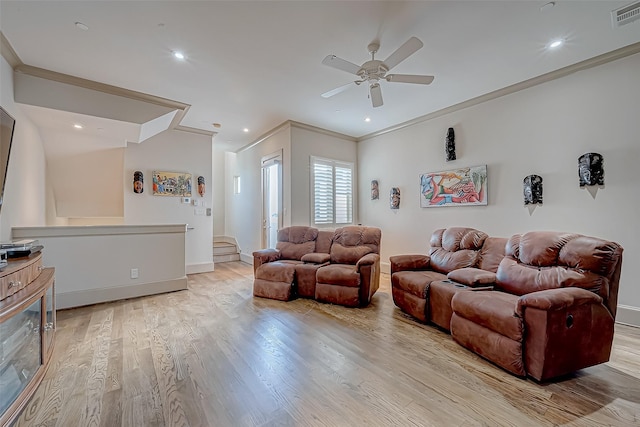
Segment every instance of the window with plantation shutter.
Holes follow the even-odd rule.
[[[326,159],[311,157],[311,165],[312,213],[313,225],[324,226],[338,226],[353,223],[353,164]]]

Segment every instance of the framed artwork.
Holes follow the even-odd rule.
[[[420,207],[426,207],[460,206],[483,205],[487,205],[487,165],[461,168],[444,171],[425,173],[420,175]]]
[[[153,171],[153,195],[162,196],[167,196],[190,197],[192,190],[192,177],[190,173],[157,171]]]

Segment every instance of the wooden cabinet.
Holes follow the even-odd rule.
[[[20,413],[42,380],[49,363],[53,349],[56,323],[55,312],[54,268],[43,268],[41,264],[41,253],[10,261],[8,265],[0,274],[0,391],[0,426],[9,425]]]

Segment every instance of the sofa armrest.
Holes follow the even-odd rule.
[[[358,260],[356,264],[358,271],[360,271],[363,266],[377,264],[375,263],[379,263],[380,257],[378,254],[373,253],[369,253]]]
[[[313,252],[315,253],[309,253],[302,256],[301,259],[304,263],[319,264],[324,264],[329,262],[330,260],[330,254],[326,253],[317,253]]]
[[[398,271],[425,270],[429,269],[430,265],[430,257],[427,255],[420,255],[413,254],[409,255],[398,255],[389,257],[392,274]]]
[[[263,264],[279,260],[281,255],[279,250],[274,249],[261,249],[263,250],[254,251],[253,254],[254,261],[253,259],[254,274],[258,267]]]
[[[569,307],[575,307],[587,304],[601,304],[603,299],[593,292],[581,288],[569,287],[562,288],[550,289],[531,293],[523,295],[517,300],[516,313],[518,316],[523,317],[525,308],[529,307],[547,311],[555,311],[562,310]]]
[[[470,287],[485,286],[494,284],[496,280],[496,274],[492,272],[476,268],[472,268],[462,268],[454,270],[448,273],[447,278],[455,282],[466,285]]]

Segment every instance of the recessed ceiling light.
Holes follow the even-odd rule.
[[[370,117],[367,117],[363,120],[366,122],[370,122],[371,121]]]
[[[75,22],[76,27],[80,29],[85,31],[89,30],[89,27],[85,24],[81,22]]]
[[[249,129],[248,128],[244,128],[243,131],[243,132],[248,133],[249,131]]]
[[[79,129],[83,129],[83,126],[80,124],[74,124],[74,128]]]
[[[221,124],[219,123],[212,123],[212,126],[215,128],[221,128]]]
[[[565,42],[561,39],[558,39],[553,41],[547,46],[552,49],[559,47]]]
[[[183,53],[179,51],[173,51],[172,53],[175,58],[181,60],[185,59],[185,57]]]

